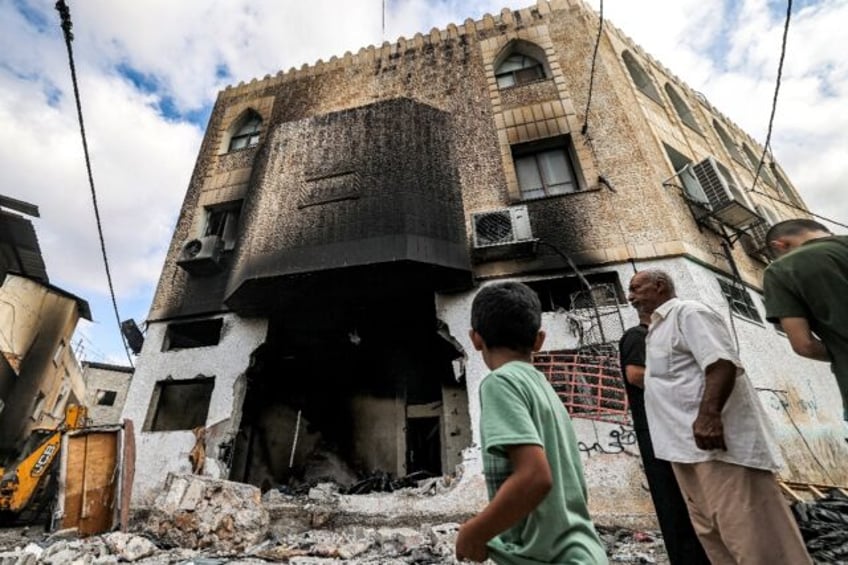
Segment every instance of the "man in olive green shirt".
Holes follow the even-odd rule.
[[[848,420],[848,236],[834,236],[823,224],[807,219],[795,219],[778,223],[771,227],[766,237],[769,246],[779,258],[765,269],[763,284],[767,319],[772,322],[779,322],[786,333],[793,349],[797,354],[812,359],[830,362],[843,398],[843,407]]]
[[[539,351],[544,339],[541,329],[541,307],[536,293],[521,283],[508,282],[486,286],[478,293],[473,302],[471,339],[490,371],[480,385],[480,424],[484,467],[490,502],[480,513],[461,526],[456,543],[456,558],[483,561],[488,557],[500,565],[539,565],[544,564],[607,565],[608,561],[587,509],[587,491],[575,435],[568,415],[561,401],[545,378],[530,362],[533,351]]]

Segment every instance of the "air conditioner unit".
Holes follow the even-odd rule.
[[[188,240],[183,246],[177,264],[186,271],[193,275],[209,275],[222,271],[221,259],[221,255],[224,245],[223,239],[219,236],[215,235],[209,235]]]
[[[486,212],[472,214],[472,230],[475,255],[480,258],[492,259],[534,252],[538,240],[533,238],[527,206],[514,206],[509,208]]]
[[[689,166],[701,189],[707,201],[707,206],[714,216],[727,225],[734,228],[742,228],[760,220],[759,216],[749,207],[728,169],[718,162],[711,156],[698,163]]]
[[[750,225],[741,236],[739,240],[743,248],[748,255],[767,262],[771,257],[769,253],[766,237],[768,231],[771,226],[767,220],[761,219],[760,221]]]

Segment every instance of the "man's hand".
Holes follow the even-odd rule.
[[[457,560],[470,560],[476,562],[482,562],[486,560],[488,556],[487,540],[478,535],[474,528],[474,520],[473,519],[464,523],[459,530],[456,542],[456,556]]]
[[[723,425],[720,412],[700,410],[693,424],[694,439],[697,447],[703,450],[727,449],[724,438],[723,431]]]

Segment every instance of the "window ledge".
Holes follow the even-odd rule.
[[[585,193],[600,192],[602,187],[596,186],[590,188],[573,191],[560,194],[540,196],[541,197],[527,198],[521,198],[513,199],[509,202],[512,204],[516,204],[537,202],[558,199],[577,195]]]
[[[548,81],[553,82],[553,78],[549,77],[543,77],[530,81],[519,84],[508,86],[502,87],[498,87],[498,91],[508,91],[521,88],[526,86],[543,83]]]

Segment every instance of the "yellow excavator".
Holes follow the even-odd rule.
[[[83,428],[87,415],[87,407],[70,404],[66,409],[65,420],[55,429],[35,429],[21,448],[19,457],[7,468],[0,467],[0,525],[31,524],[46,519],[55,492],[56,476],[56,467],[63,434],[68,431]]]

